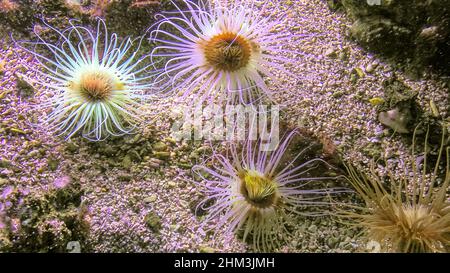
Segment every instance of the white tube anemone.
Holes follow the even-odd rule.
[[[327,195],[342,192],[344,189],[310,189],[307,185],[316,181],[331,179],[328,177],[311,177],[310,172],[324,164],[328,167],[327,163],[318,158],[305,161],[297,165],[298,160],[302,158],[306,149],[301,152],[285,164],[280,162],[286,161],[284,157],[290,143],[297,131],[292,131],[275,150],[271,152],[261,149],[262,142],[247,141],[240,151],[237,144],[231,145],[229,158],[219,154],[215,154],[212,159],[213,167],[209,168],[204,165],[198,165],[193,168],[194,173],[200,177],[200,181],[195,182],[206,197],[198,206],[208,212],[204,223],[214,221],[216,232],[228,234],[241,230],[243,231],[243,241],[251,237],[254,250],[261,251],[272,250],[279,246],[282,241],[286,240],[289,234],[284,225],[290,221],[292,215],[299,215],[314,216],[327,214],[323,210],[307,211],[300,208],[324,206],[331,204],[327,199]]]
[[[268,14],[267,3],[257,7],[254,1],[236,1],[228,6],[222,6],[217,0],[213,3],[200,0],[198,4],[188,0],[178,1],[171,1],[178,11],[161,14],[162,18],[155,29],[151,33],[151,40],[159,44],[151,53],[152,57],[159,60],[164,59],[165,66],[161,70],[158,79],[168,78],[167,84],[161,87],[169,93],[180,95],[181,100],[185,101],[188,97],[193,97],[193,101],[200,103],[218,98],[229,102],[254,103],[265,95],[271,99],[271,91],[266,83],[267,78],[278,83],[275,71],[297,78],[285,68],[285,64],[292,63],[290,59],[281,56],[293,53],[298,57],[300,53],[282,49],[278,43],[304,36],[275,32],[274,27],[282,22]],[[281,12],[271,12],[281,18],[285,18]]]
[[[142,110],[141,103],[147,96],[145,92],[152,88],[152,73],[147,72],[152,68],[148,56],[140,57],[139,52],[143,38],[133,40],[127,38],[120,42],[118,36],[114,33],[109,35],[106,25],[100,18],[95,33],[86,27],[74,25],[71,21],[71,26],[62,32],[46,24],[53,31],[59,36],[59,42],[54,44],[45,40],[39,33],[35,33],[38,39],[36,42],[21,41],[17,42],[23,49],[32,54],[39,65],[30,64],[28,68],[36,73],[37,77],[28,80],[48,89],[52,94],[36,108],[41,109],[53,108],[51,112],[44,119],[44,123],[61,135],[65,135],[67,139],[79,132],[86,138],[96,141],[104,139],[110,135],[117,136],[129,133],[133,130]]]

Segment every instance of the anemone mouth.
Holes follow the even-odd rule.
[[[269,178],[262,174],[258,172],[249,170],[251,171],[244,171],[240,176],[241,181],[241,185],[240,189],[241,193],[245,198],[247,202],[257,208],[267,208],[275,206],[278,202],[279,198],[278,189],[277,183],[273,179]]]
[[[94,102],[103,101],[109,98],[112,94],[114,90],[119,90],[124,88],[121,85],[113,76],[108,73],[100,71],[96,71],[94,72],[86,72],[82,74],[77,82],[70,84],[71,88],[79,92],[84,99]]]
[[[230,72],[236,71],[247,66],[253,53],[256,48],[249,40],[235,33],[229,32],[224,32],[213,37],[202,46],[205,59],[208,64],[219,70]]]
[[[394,203],[392,206],[392,215],[388,214],[384,211],[377,216],[379,222],[385,224],[387,219],[389,219],[389,225],[376,227],[373,231],[378,240],[386,237],[393,241],[395,250],[401,252],[433,252],[433,238],[439,232],[433,228],[433,223],[440,217],[431,211],[429,207],[423,205],[399,204]]]
[[[395,213],[398,220],[401,224],[405,239],[406,238],[410,238],[412,239],[416,237],[418,238],[425,237],[421,235],[424,231],[426,234],[426,223],[435,220],[435,215],[426,207],[422,205],[415,206],[407,205],[402,204],[402,206],[396,209]]]
[[[403,214],[404,214],[406,224],[410,225],[408,226],[413,226],[414,224],[419,222],[423,220],[424,218],[429,217],[433,217],[428,208],[422,205],[413,206],[407,205],[402,205],[401,209]],[[397,212],[397,217],[399,217],[399,212]]]

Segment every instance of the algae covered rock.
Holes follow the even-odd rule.
[[[89,251],[89,246],[86,241],[89,230],[89,226],[87,218],[88,212],[86,205],[82,203],[81,198],[83,193],[78,184],[74,183],[61,183],[61,181],[56,181],[50,190],[44,192],[32,193],[25,189],[9,186],[4,189],[0,202],[0,251],[5,252],[68,252],[68,245],[75,243],[80,246],[79,251]]]
[[[431,67],[446,74],[450,74],[450,0],[434,0],[430,1],[412,0],[340,0],[332,5],[340,5],[354,21],[351,31],[351,37],[367,49],[404,63],[408,71],[420,74],[424,68]]]
[[[152,1],[132,0],[40,0],[36,1],[30,0],[0,0],[0,23],[8,26],[15,30],[28,34],[35,26],[41,24],[44,20],[59,29],[63,29],[69,26],[69,21],[75,19],[85,24],[93,23],[98,18],[103,18],[113,31],[128,35],[142,35],[155,21],[154,14],[159,11],[167,5],[165,0],[161,2],[157,0]]]
[[[412,133],[415,127],[421,120],[423,113],[416,101],[417,96],[417,92],[414,91],[401,81],[394,77],[393,77],[384,81],[383,85],[386,99],[379,109],[380,111],[378,119],[382,124],[392,129],[397,133],[404,134]]]
[[[351,29],[351,35],[361,44],[370,50],[378,53],[382,52],[390,56],[398,54],[398,49],[402,47],[406,41],[412,41],[412,32],[406,28],[395,24],[392,20],[375,16],[360,18],[354,23]],[[399,52],[403,54],[403,51]]]
[[[61,0],[40,0],[36,1],[30,0],[0,0],[4,5],[0,5],[0,23],[6,25],[15,30],[27,34],[32,30],[36,23],[41,22],[45,20],[60,28],[65,28],[68,24],[68,18],[82,19],[82,14],[73,9],[69,2],[71,1]],[[9,8],[4,8],[6,2]]]
[[[120,1],[113,1],[107,6],[103,12],[103,15],[107,23],[112,27],[114,31],[124,35],[128,35],[132,34],[138,36],[143,35],[146,31],[156,20],[154,15],[164,7],[159,1],[118,0]]]
[[[436,108],[433,112],[433,105],[429,111],[425,111],[418,102],[418,92],[413,90],[401,80],[394,76],[384,81],[383,85],[385,97],[378,107],[378,118],[379,122],[397,133],[404,134],[410,138],[415,133],[416,137],[420,138],[425,136],[426,132],[430,132],[428,138],[429,143],[436,144],[440,143],[440,139],[442,134],[442,122]],[[435,104],[431,99],[430,104]]]

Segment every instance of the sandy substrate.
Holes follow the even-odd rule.
[[[189,177],[189,168],[211,153],[206,143],[178,143],[170,139],[170,128],[174,120],[166,109],[175,107],[170,100],[152,104],[150,112],[161,111],[158,115],[149,116],[137,135],[108,140],[101,143],[90,143],[77,137],[68,142],[34,125],[41,113],[29,110],[45,93],[26,99],[18,95],[14,73],[23,72],[24,63],[32,61],[30,56],[13,47],[9,39],[0,40],[0,61],[6,60],[0,93],[8,91],[0,104],[2,130],[0,136],[0,159],[9,161],[14,168],[1,168],[2,190],[7,184],[29,189],[34,192],[44,191],[51,187],[55,179],[66,176],[79,182],[84,190],[84,202],[88,203],[91,228],[89,239],[93,252],[150,252],[247,251],[246,245],[237,239],[226,235],[212,239],[200,224],[199,218],[192,211],[200,195],[191,183],[184,180]],[[409,148],[398,135],[393,137],[377,120],[377,109],[368,100],[375,97],[383,97],[382,81],[392,76],[393,68],[361,49],[345,35],[351,22],[345,15],[330,12],[323,0],[272,1],[280,10],[287,10],[287,18],[281,18],[277,31],[295,34],[306,33],[316,33],[316,37],[289,42],[279,46],[290,50],[304,52],[301,56],[286,56],[292,59],[289,69],[299,76],[298,81],[279,74],[283,87],[274,86],[273,91],[276,101],[285,106],[283,117],[300,127],[306,127],[318,136],[327,135],[350,162],[366,164],[372,159],[365,148],[373,144],[388,158],[403,159],[409,154]],[[300,218],[293,232],[295,238],[278,251],[297,252],[352,252],[365,250],[365,242],[361,241],[358,232],[340,224],[333,217]],[[418,81],[408,80],[398,71],[396,76],[419,94],[417,100],[425,111],[429,111],[429,101],[433,98],[444,120],[447,116],[448,94],[439,79],[430,79]],[[374,70],[352,84],[351,72],[355,67],[366,71],[369,64],[376,64]],[[149,214],[160,220],[160,228],[150,228],[145,220]],[[329,58],[330,52],[347,54],[346,58]]]

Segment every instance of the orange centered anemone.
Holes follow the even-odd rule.
[[[81,96],[90,101],[101,101],[107,99],[111,95],[114,90],[122,90],[121,84],[117,81],[110,75],[108,73],[96,71],[97,72],[87,72],[81,75],[80,79],[78,83],[72,83],[70,87],[75,90],[79,92]]]
[[[210,39],[210,40],[203,44],[204,55],[208,64],[220,70],[230,72],[236,71],[244,67],[249,63],[252,53],[252,46],[250,41],[235,33],[226,32],[215,36]]]

